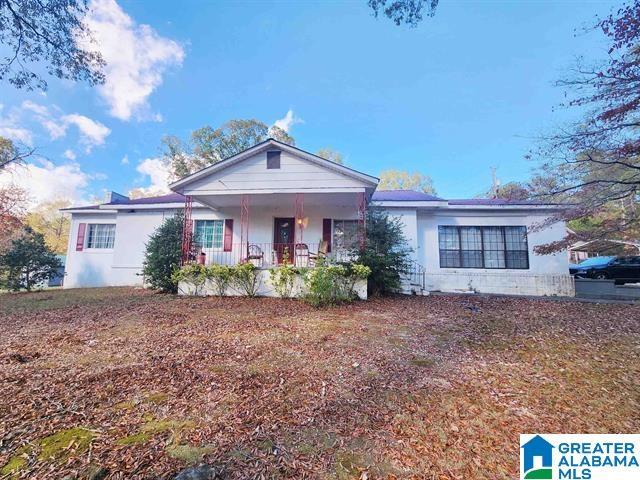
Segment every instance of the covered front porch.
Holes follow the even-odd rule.
[[[322,259],[332,262],[346,262],[351,260],[353,249],[364,243],[366,234],[365,225],[367,194],[363,188],[349,191],[277,192],[195,194],[186,196],[183,238],[183,263],[196,262],[207,264],[235,265],[250,262],[258,268],[268,269],[284,263],[288,263],[303,268],[316,266]]]

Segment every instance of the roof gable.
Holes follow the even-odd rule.
[[[221,193],[245,190],[263,190],[276,187],[280,190],[292,189],[297,190],[308,188],[329,188],[333,187],[350,188],[365,188],[373,190],[377,184],[378,179],[275,140],[269,139],[234,156],[198,171],[174,183],[169,187],[175,192],[191,194],[198,192]],[[266,159],[268,151],[281,151],[281,166],[276,169],[268,169]]]

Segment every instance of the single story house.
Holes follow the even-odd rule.
[[[225,160],[194,173],[170,185],[173,193],[157,197],[133,199],[113,193],[108,203],[66,209],[72,216],[64,288],[143,284],[142,269],[145,247],[150,235],[165,218],[185,209],[185,245],[192,246],[184,255],[208,263],[235,264],[247,260],[264,269],[287,260],[301,266],[312,266],[314,258],[321,254],[337,261],[349,260],[352,247],[365,239],[365,213],[368,208],[382,209],[401,219],[406,237],[413,251],[413,267],[406,277],[405,291],[419,294],[430,291],[453,291],[550,295],[573,295],[573,282],[568,272],[567,253],[543,256],[534,253],[534,246],[563,238],[566,226],[560,222],[542,229],[534,228],[561,206],[499,200],[447,200],[415,191],[377,191],[378,178],[322,158],[292,146],[269,139]]]

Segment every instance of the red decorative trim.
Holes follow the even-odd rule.
[[[85,237],[86,227],[86,223],[80,223],[78,226],[77,240],[76,247],[76,251],[83,251]]]
[[[324,218],[322,225],[322,240],[327,242],[327,253],[331,253],[332,230],[332,219],[328,218]]]
[[[233,219],[225,219],[224,228],[224,238],[223,251],[228,252],[232,251],[233,237]]]
[[[192,197],[188,195],[185,198],[184,217],[183,221],[182,244],[182,255],[181,262],[183,266],[196,258],[190,258],[192,253],[191,251],[192,247],[193,233],[193,223],[191,215],[192,213]]]

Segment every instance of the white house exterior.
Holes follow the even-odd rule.
[[[367,208],[382,209],[402,219],[406,236],[413,251],[414,266],[405,286],[407,292],[421,293],[434,290],[541,295],[573,295],[573,285],[565,253],[541,257],[533,252],[534,246],[563,238],[565,227],[561,222],[540,230],[535,227],[560,207],[526,202],[509,202],[497,200],[445,200],[418,192],[398,191],[376,191],[378,179],[270,139],[226,160],[195,173],[171,185],[172,195],[133,200],[115,193],[107,204],[66,209],[72,216],[64,288],[98,286],[143,285],[141,272],[145,247],[149,237],[165,218],[183,209],[191,212],[190,231],[200,262],[232,264],[247,260],[264,269],[289,259],[301,266],[313,266],[313,256],[326,252],[326,257],[339,261],[348,260],[351,247],[364,239],[364,213]]]

